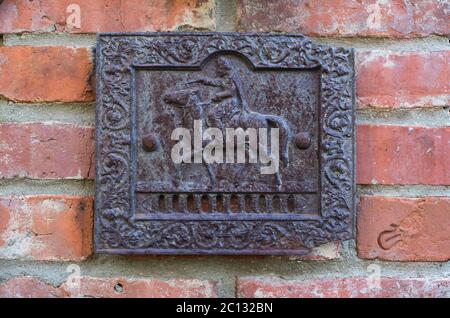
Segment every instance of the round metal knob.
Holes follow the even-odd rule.
[[[153,134],[149,134],[143,137],[143,146],[144,150],[148,152],[152,152],[158,149],[159,141],[158,143],[158,138]]]
[[[301,132],[297,134],[296,134],[294,139],[295,145],[300,149],[304,149],[302,150],[309,148],[311,144],[311,137],[309,132]]]

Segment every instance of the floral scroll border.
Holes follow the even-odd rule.
[[[350,239],[353,235],[354,195],[354,71],[352,50],[318,45],[301,35],[237,34],[225,33],[152,33],[148,34],[100,34],[97,40],[96,57],[97,71],[96,148],[96,187],[94,243],[96,252],[103,253],[208,254],[306,254],[312,247],[332,241]],[[321,218],[290,221],[261,220],[243,221],[134,221],[131,211],[131,165],[132,160],[131,113],[132,79],[135,66],[198,66],[211,55],[222,52],[237,52],[247,58],[255,67],[284,68],[321,68],[321,74],[321,198]]]

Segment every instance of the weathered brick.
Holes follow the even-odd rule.
[[[415,199],[364,196],[360,198],[357,226],[357,248],[359,257],[369,259],[379,259],[397,261],[445,261],[450,260],[450,198],[436,197],[431,197]]]
[[[0,128],[0,178],[9,178],[20,177],[50,179],[59,179],[63,178],[78,179],[93,178],[94,173],[93,154],[93,129],[89,127],[82,127],[70,124],[21,123],[1,123]]]
[[[0,47],[0,94],[10,100],[26,102],[82,102],[94,100],[90,79],[93,69],[90,50],[83,48],[49,47],[16,46]]]
[[[450,279],[444,279],[437,280],[429,279],[413,279],[391,278],[382,277],[377,286],[377,281],[370,277],[355,277],[300,280],[287,280],[275,277],[244,277],[237,280],[237,296],[250,298],[253,297],[266,297],[279,298],[283,297],[296,298],[367,298],[372,297],[381,298],[416,297],[428,297],[433,298],[450,296]]]
[[[23,277],[18,277],[11,279],[4,283],[0,285],[0,298],[54,298],[65,297],[66,295],[65,291],[45,283],[32,277],[25,276]]]
[[[215,281],[192,279],[160,279],[152,278],[146,279],[116,278],[82,277],[78,280],[70,280],[57,287],[52,286],[32,277],[25,276],[13,278],[0,285],[0,298],[44,298],[69,297],[121,298],[206,298],[217,297],[217,290]]]
[[[446,51],[389,53],[381,51],[368,51],[358,52],[356,56],[356,70],[357,76],[356,91],[358,107],[368,107],[366,106],[391,108],[400,107],[444,106],[450,104],[450,50]]]
[[[401,0],[388,0],[384,1],[366,0],[329,0],[307,1],[290,0],[286,1],[256,0],[238,0],[238,30],[243,31],[271,31],[298,32],[313,36],[340,36],[411,37],[425,36],[433,34],[447,35],[450,31],[448,16],[450,10],[448,1],[424,0],[407,1]]]
[[[181,27],[215,30],[214,11],[214,0],[129,0],[125,1],[111,0],[79,0],[75,1],[69,0],[60,0],[56,1],[46,0],[37,0],[33,1],[23,0],[5,0],[0,7],[0,33],[41,32],[61,32],[84,33],[107,32],[156,31],[163,31],[174,30]],[[79,20],[74,19],[79,7]],[[78,8],[73,6],[78,4]]]
[[[9,259],[56,260],[82,260],[92,254],[92,198],[60,195],[36,195],[38,196],[0,197],[0,224],[4,224],[1,230],[0,235],[2,242],[0,246],[0,258]]]
[[[60,287],[68,292],[67,293],[73,297],[94,297],[117,298],[176,298],[180,297],[195,298],[204,298],[217,297],[216,285],[213,281],[193,279],[173,279],[163,280],[154,278],[148,279],[113,278],[81,277],[79,288],[71,286],[66,283]]]
[[[362,184],[411,184],[446,185],[450,184],[450,142],[450,127],[436,128],[378,125],[358,125],[357,130],[357,183]]]

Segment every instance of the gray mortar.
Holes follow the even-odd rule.
[[[4,100],[0,100],[0,122],[53,122],[70,123],[85,126],[94,126],[95,118],[95,103],[79,103],[57,104],[46,103],[34,104],[25,104],[9,102]]]
[[[371,50],[403,51],[431,51],[448,50],[450,46],[448,37],[435,35],[422,38],[400,39],[376,38],[331,38],[311,37],[311,39],[324,44],[353,48],[358,51]]]
[[[221,32],[232,32],[236,31],[237,15],[237,0],[216,0],[216,9],[215,7],[216,15],[216,31]]]
[[[82,47],[95,47],[96,39],[96,34],[62,34],[40,33],[24,33],[22,34],[7,34],[3,35],[4,41],[4,46],[15,46],[19,45],[26,46],[58,46],[75,47],[73,48]]]
[[[398,51],[418,51],[422,52],[448,50],[450,46],[448,37],[440,36],[432,36],[425,38],[401,39],[396,40],[380,38],[329,38],[309,37],[313,40],[319,43],[336,46],[341,46],[355,49],[356,51],[375,50]],[[3,35],[3,46],[15,46],[19,45],[28,46],[62,46],[78,48],[79,47],[95,47],[96,40],[96,36],[92,34],[59,34],[37,33],[27,33],[23,34],[7,34]],[[216,24],[216,31],[225,32],[232,32],[236,29],[234,24],[235,16],[226,15],[229,8],[224,8],[217,3],[216,16],[221,24]],[[177,31],[209,31],[187,26],[179,26]]]
[[[373,108],[360,110],[357,110],[356,115],[356,124],[374,124],[387,125],[410,126],[433,127],[450,127],[450,110],[448,106],[445,107],[439,107],[403,109],[398,109],[382,110]]]
[[[367,261],[359,259],[356,254],[354,241],[344,242],[338,259],[325,261],[301,261],[286,257],[206,256],[132,256],[96,255],[85,261],[77,263],[81,268],[82,275],[97,277],[118,277],[143,278],[156,277],[164,279],[182,277],[186,278],[209,279],[218,281],[219,296],[228,297],[235,297],[235,278],[243,276],[261,276],[272,275],[288,279],[306,280],[315,278],[361,276],[367,275],[367,265],[374,264],[380,266],[382,277],[419,278],[432,278],[441,279],[450,277],[450,262],[397,262]],[[46,121],[67,122],[82,125],[92,125],[94,117],[94,103],[78,104],[16,104],[0,100],[0,122],[35,122]],[[440,127],[449,126],[449,117],[448,108],[436,107],[432,108],[382,111],[372,108],[357,111],[357,123],[365,123],[396,125],[415,125],[429,127]],[[427,51],[445,50],[449,48],[448,38],[439,36],[432,36],[424,38],[411,39],[359,38],[312,38],[320,43],[350,47],[360,50]],[[0,195],[66,194],[71,195],[93,195],[94,187],[92,181],[76,180],[44,180],[15,179],[11,180],[0,180]],[[42,262],[19,260],[0,260],[0,283],[17,276],[31,275],[55,286],[62,284],[67,278],[66,268],[72,262]],[[52,45],[59,45],[71,47],[95,47],[95,34],[35,34],[25,33],[21,35],[0,35],[0,45],[31,45],[35,46]],[[434,196],[450,196],[450,186],[432,186],[414,185],[404,186],[364,185],[357,188],[358,195],[371,195],[411,197]],[[216,31],[236,31],[236,1],[216,0]]]
[[[450,197],[450,186],[419,185],[378,185],[374,184],[372,185],[358,185],[357,189],[358,195],[372,195],[390,197],[407,197],[411,198],[426,197]]]
[[[94,182],[91,180],[80,180],[60,179],[56,180],[30,179],[0,179],[0,196],[25,195],[36,195],[40,194],[49,195],[55,194],[56,195],[91,196],[94,196]]]

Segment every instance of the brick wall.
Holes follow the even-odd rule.
[[[449,2],[445,0],[309,0],[284,1],[262,0],[166,0],[97,1],[81,0],[4,0],[0,5],[0,187],[0,296],[49,297],[164,297],[168,296],[209,297],[223,296],[234,297],[288,296],[295,297],[411,297],[415,296],[450,297],[450,89]],[[292,32],[304,33],[323,43],[356,48],[357,98],[357,164],[358,202],[356,239],[342,244],[330,244],[316,248],[308,258],[282,257],[104,256],[92,255],[93,137],[95,100],[92,51],[96,32],[161,31],[181,31],[186,30]],[[79,276],[79,289],[70,283]],[[79,21],[72,15],[80,11]]]

